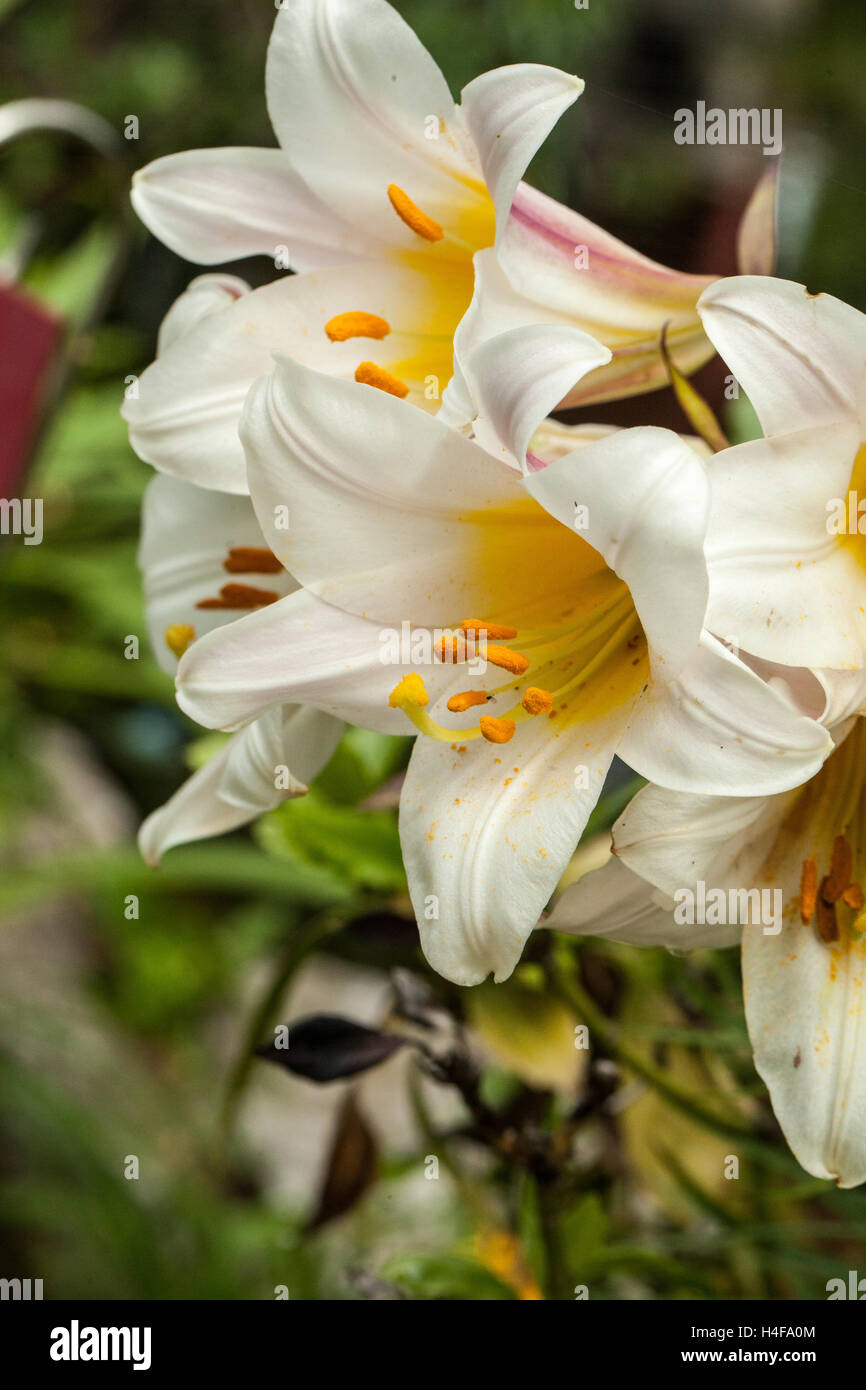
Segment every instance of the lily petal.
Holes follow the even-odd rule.
[[[652,680],[637,707],[622,744],[621,757],[640,774],[673,790],[703,792],[724,796],[741,795],[747,788],[760,795],[773,794],[803,782],[815,773],[832,750],[832,739],[822,725],[802,714],[714,638],[705,632],[693,657],[675,676]]]
[[[741,219],[737,235],[737,266],[741,275],[773,275],[776,261],[777,247],[778,189],[781,167],[781,155],[771,160],[770,166],[758,181]]]
[[[769,867],[773,883],[782,890],[786,905],[783,929],[776,936],[751,927],[743,935],[743,968],[746,1015],[757,1068],[770,1090],[773,1107],[794,1154],[807,1171],[849,1189],[866,1181],[866,1074],[862,1065],[866,1028],[864,980],[866,941],[853,926],[854,910],[837,903],[837,940],[823,941],[814,924],[802,922],[800,888],[803,862],[812,857],[817,863],[819,880],[829,868],[835,836],[845,833],[854,849],[855,877],[862,872],[863,852],[860,831],[863,821],[861,771],[866,727],[861,719],[834,754],[813,784],[803,791],[797,815],[791,813],[781,827]]]
[[[231,147],[185,151],[157,159],[134,174],[131,201],[137,214],[152,233],[178,255],[199,264],[217,264],[263,253],[274,261],[281,247],[287,247],[287,260],[294,270],[309,270],[354,260],[369,253],[371,245],[356,228],[346,223],[325,206],[292,168],[288,158],[279,149]]]
[[[860,433],[854,420],[838,420],[833,424],[817,425],[773,438],[752,441],[715,454],[709,464],[712,481],[712,506],[707,538],[707,556],[711,579],[707,626],[754,655],[792,666],[852,667],[866,665],[866,617],[860,599],[863,572],[854,547],[842,544],[827,526],[830,499],[846,500]]]
[[[505,284],[490,274],[486,293],[496,295],[499,331],[516,325],[506,317],[517,312],[516,322],[565,319],[612,349],[611,363],[580,382],[562,403],[563,407],[596,403],[667,386],[669,377],[659,350],[662,328],[667,324],[667,342],[674,364],[687,375],[712,357],[712,347],[697,316],[697,300],[714,277],[682,274],[651,261],[576,213],[524,183],[515,194],[510,217],[497,249]],[[515,296],[535,306],[527,321],[527,309],[515,305]]]
[[[377,363],[408,378],[411,400],[431,410],[436,403],[425,400],[424,381],[427,373],[450,375],[452,309],[442,300],[436,280],[410,268],[382,263],[365,265],[362,273],[351,265],[288,278],[255,290],[183,335],[141,375],[138,398],[125,401],[122,413],[130,426],[130,440],[138,456],[163,471],[224,492],[247,492],[246,468],[237,429],[242,407],[251,383],[272,368],[275,354],[287,353],[324,372],[351,377],[371,348],[358,339],[330,342],[324,327],[335,315],[358,308],[382,316],[392,329],[383,343],[374,344]],[[420,323],[426,329],[422,340],[416,330]]]
[[[157,342],[157,357],[200,322],[211,314],[229,306],[251,290],[251,286],[245,281],[237,277],[223,273],[210,273],[196,277],[172,305],[160,325]]]
[[[199,488],[169,476],[158,475],[147,485],[142,508],[142,529],[138,561],[143,574],[146,615],[152,649],[162,668],[174,675],[178,662],[165,643],[165,630],[174,624],[188,625],[199,636],[239,616],[237,610],[197,608],[199,601],[216,596],[231,577],[225,566],[230,548],[241,547],[259,550],[266,548],[250,500]],[[298,587],[284,568],[275,573],[245,575],[245,583],[268,589],[283,597]]]
[[[176,845],[218,835],[237,828],[290,797],[305,793],[309,781],[324,767],[336,747],[343,729],[342,723],[319,711],[288,706],[274,709],[230,738],[223,749],[192,777],[165,804],[147,818],[139,831],[139,846],[145,861],[155,866],[166,851]],[[288,768],[287,788],[277,788],[277,774],[282,767]]]
[[[810,294],[803,285],[766,276],[738,276],[717,281],[701,294],[698,308],[706,333],[749,397],[766,436],[858,418],[858,396],[866,367],[866,316],[829,294]]]
[[[412,251],[418,249],[418,236],[400,220],[389,202],[387,190],[394,183],[446,230],[445,242],[464,239],[473,220],[489,221],[489,204],[478,161],[441,72],[409,26],[385,0],[296,0],[278,11],[269,46],[266,73],[266,94],[272,125],[293,166],[322,199],[342,219],[388,245]]]
[[[400,679],[416,666],[389,663],[383,643],[381,625],[346,613],[302,590],[204,636],[188,649],[177,670],[178,705],[198,723],[211,728],[233,728],[250,721],[275,704],[308,703],[349,722],[381,732],[405,736],[408,728],[402,711],[389,707],[388,696]],[[442,686],[454,680],[454,667],[435,665],[424,675],[433,700]]]
[[[478,611],[493,619],[567,590],[570,578],[577,582],[580,561],[572,536],[544,516],[525,494],[519,477],[438,420],[368,387],[331,379],[286,359],[251,391],[240,432],[247,452],[251,493],[269,544],[306,587],[321,598],[371,619],[397,626],[404,621],[443,629]],[[289,505],[292,524],[287,531],[274,530],[275,507]]]
[[[468,84],[461,93],[461,109],[479,154],[486,183],[494,202],[498,235],[503,234],[516,190],[530,161],[566,109],[574,103],[584,90],[583,80],[551,67],[533,64],[516,64],[484,73]]]
[[[532,436],[577,380],[610,360],[610,351],[581,330],[561,324],[535,325],[510,330],[486,341],[462,361],[463,379],[477,414],[488,418],[495,433],[522,467],[527,467],[526,455]]]
[[[632,871],[671,900],[679,889],[702,880],[708,885],[721,887],[751,882],[764,861],[776,835],[780,818],[784,813],[785,798],[720,796],[672,791],[651,783],[636,794],[614,825],[612,835],[614,854]]]
[[[500,760],[487,743],[450,746],[421,737],[416,742],[401,796],[400,829],[404,860],[425,956],[434,969],[459,985],[478,984],[492,972],[498,982],[511,975],[528,937],[570,859],[601,788],[629,712],[627,703],[589,723],[552,725],[542,718],[521,727],[520,748],[505,748]],[[587,775],[576,777],[579,766]]]
[[[524,479],[527,490],[566,527],[574,528],[575,503],[585,506],[588,523],[581,533],[628,586],[654,657],[671,676],[696,649],[703,624],[708,586],[703,545],[709,502],[709,486],[702,461],[675,433],[653,427],[627,429],[585,446]]]
[[[588,873],[566,889],[558,898],[551,913],[538,925],[580,936],[597,936],[634,945],[660,947],[681,951],[702,948],[718,948],[736,944],[742,931],[738,926],[680,925],[674,921],[672,901],[616,858],[611,858],[604,866]]]

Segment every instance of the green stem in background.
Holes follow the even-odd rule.
[[[221,1152],[225,1155],[230,1142],[239,1104],[255,1058],[255,1049],[272,1024],[286,988],[298,968],[319,943],[342,927],[344,921],[327,912],[310,916],[291,936],[278,958],[275,970],[267,989],[250,1016],[237,1057],[229,1072],[220,1111],[218,1132]]]
[[[802,1173],[794,1158],[764,1143],[751,1128],[727,1119],[706,1108],[693,1094],[623,1041],[619,1026],[606,1016],[579,981],[575,958],[567,938],[561,937],[555,941],[546,967],[551,988],[555,994],[574,1010],[595,1033],[615,1059],[628,1069],[640,1076],[680,1111],[722,1137],[735,1142],[756,1161],[790,1175]]]

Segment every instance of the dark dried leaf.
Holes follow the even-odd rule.
[[[357,1107],[354,1097],[350,1092],[342,1108],[317,1208],[305,1227],[309,1233],[351,1209],[375,1181],[378,1169],[377,1152],[375,1140]]]
[[[336,1015],[316,1014],[290,1025],[288,1032],[288,1047],[277,1046],[277,1041],[258,1049],[256,1055],[279,1065],[294,1074],[319,1083],[346,1078],[368,1070],[384,1061],[405,1044],[405,1039],[392,1034],[386,1034]]]

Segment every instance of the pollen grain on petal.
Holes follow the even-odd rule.
[[[858,884],[852,882],[845,890],[842,895],[842,901],[849,907],[858,912],[863,908],[866,901],[863,891]]]
[[[380,366],[370,361],[363,361],[357,367],[354,374],[356,382],[374,387],[401,399],[405,398],[409,394],[410,388],[405,382]]]
[[[189,624],[178,623],[170,625],[165,629],[164,638],[167,646],[178,658],[182,657],[195,637],[195,628]]]
[[[447,702],[448,711],[461,713],[472,707],[485,704],[489,698],[485,691],[470,690],[453,695]]]
[[[226,609],[231,610],[246,610],[270,604],[278,600],[281,596],[276,591],[235,583],[230,583],[222,586],[218,597],[206,598],[196,603],[196,608],[207,610]]]
[[[283,566],[276,556],[266,547],[231,547],[226,558],[223,562],[223,568],[230,573],[281,573]]]
[[[506,670],[515,675],[522,675],[528,670],[530,663],[528,658],[521,653],[513,651],[506,647],[493,644],[487,644],[485,652],[486,659],[494,665]]]
[[[357,337],[365,337],[381,340],[387,337],[391,330],[390,325],[385,319],[377,315],[363,311],[348,311],[332,317],[325,325],[325,333],[332,342],[342,342]]]
[[[489,742],[497,744],[503,744],[509,742],[514,735],[516,726],[514,721],[506,718],[498,718],[491,716],[482,716],[480,720],[480,729],[483,737]]]
[[[420,209],[408,195],[398,186],[392,183],[388,187],[388,197],[396,213],[411,230],[426,240],[436,242],[444,238],[445,230],[441,224]]]
[[[408,704],[419,707],[425,707],[429,702],[429,697],[423,681],[420,675],[414,672],[410,672],[399,681],[389,696],[389,706],[393,708],[401,708]]]
[[[538,687],[528,687],[524,693],[521,703],[524,710],[531,715],[549,713],[553,707],[553,697],[550,692]]]

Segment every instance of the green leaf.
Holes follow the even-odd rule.
[[[392,811],[364,812],[333,804],[312,790],[308,795],[285,803],[260,821],[256,832],[262,846],[272,855],[289,857],[295,861],[336,871],[346,882],[384,894],[405,889],[405,876],[400,849],[396,815]]]
[[[588,1284],[603,1259],[610,1232],[610,1225],[599,1194],[591,1191],[585,1195],[576,1206],[564,1216],[560,1224],[562,1254],[570,1279],[576,1284]]]
[[[515,1290],[499,1279],[479,1263],[466,1257],[453,1255],[418,1255],[397,1257],[386,1264],[381,1276],[388,1282],[395,1283],[416,1300],[496,1301],[517,1299]]]
[[[412,740],[351,727],[346,732],[327,766],[315,781],[314,786],[326,798],[342,804],[353,805],[368,797],[389,778],[405,766]]]

